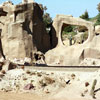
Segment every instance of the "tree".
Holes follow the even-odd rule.
[[[87,20],[89,19],[89,15],[87,9],[84,13],[84,14],[81,15],[80,18]]]
[[[97,20],[96,21],[95,26],[98,25],[100,25],[100,12],[97,16]]]
[[[52,18],[51,18],[49,13],[44,13],[43,18],[43,20],[45,24],[45,25],[47,29],[52,22]]]
[[[100,2],[97,6],[97,8],[99,12],[97,16],[97,20],[96,21],[95,26],[98,25],[100,25]]]
[[[51,27],[52,23],[52,18],[51,18],[49,13],[45,12],[47,11],[47,7],[42,5],[43,4],[39,4],[40,7],[43,12],[43,20],[46,27],[47,33],[48,31]]]
[[[97,6],[97,9],[100,13],[100,2]]]
[[[44,12],[46,12],[47,8],[45,5],[43,8]]]

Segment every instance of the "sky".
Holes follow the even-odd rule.
[[[42,4],[47,7],[47,11],[45,12],[48,12],[53,19],[57,14],[71,15],[75,17],[79,17],[81,15],[87,10],[89,14],[89,17],[93,17],[97,15],[98,14],[97,5],[99,2],[100,4],[100,0],[33,0],[36,2]],[[9,0],[16,4],[20,3],[22,1],[20,0]],[[1,3],[5,1],[8,1],[6,0],[0,0],[0,4]]]

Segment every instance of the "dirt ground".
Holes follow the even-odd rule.
[[[4,92],[0,92],[0,100],[73,100],[71,99],[62,98],[56,99],[49,99],[46,97],[39,97],[38,95],[29,93],[14,93]],[[82,98],[84,99],[77,98],[72,99],[75,100],[89,100],[91,99]]]
[[[7,72],[3,78],[1,78],[0,85],[1,90],[0,93],[0,100],[96,100],[100,100],[100,91],[97,91],[95,95],[96,99],[93,99],[92,96],[93,95],[90,95],[93,83],[95,79],[97,80],[97,84],[95,86],[95,90],[99,89],[100,87],[100,71],[97,67],[97,69],[91,68],[93,69],[87,69],[87,68],[83,70],[84,69],[78,68],[80,69],[74,69],[74,72],[72,67],[72,69],[63,69],[49,68],[45,68],[45,70],[41,69],[42,68],[38,68],[30,69],[29,67],[30,71],[27,68],[26,70],[18,69],[11,70]],[[23,88],[27,83],[31,83],[30,82],[30,80],[32,83],[35,87],[34,89],[28,91],[23,89]],[[40,80],[44,80],[45,83],[45,77],[49,77],[51,83],[47,83],[49,82],[47,81],[46,80],[47,86],[43,87],[41,82],[43,81]],[[17,91],[17,87],[15,88],[13,87],[18,85],[16,84],[20,85],[19,91]],[[54,82],[53,84],[51,78],[52,79],[56,80]],[[85,84],[87,83],[89,83],[87,87]],[[35,80],[33,81],[32,82],[31,80]],[[65,83],[68,82],[69,80],[69,83]],[[11,85],[10,86],[10,87],[7,86]],[[37,82],[39,81],[40,83]],[[3,92],[2,90],[3,88]],[[12,88],[12,92],[11,90]],[[28,73],[27,71],[28,70]],[[14,80],[16,81],[13,81]]]
[[[4,92],[0,92],[0,100],[43,100],[43,98],[36,95],[37,94],[25,93],[12,93]]]

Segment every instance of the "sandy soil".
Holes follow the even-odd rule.
[[[25,93],[12,93],[4,92],[0,92],[0,100],[43,100],[43,98],[36,95],[37,94]]]
[[[90,95],[93,83],[96,78],[97,82],[97,83],[95,87],[95,90],[100,88],[100,70],[88,71],[89,70],[85,71],[84,70],[82,71],[78,70],[70,71],[56,71],[47,71],[47,70],[42,71],[37,69],[37,71],[32,69],[29,71],[28,69],[28,72],[20,69],[21,70],[17,69],[9,71],[8,71],[2,79],[1,77],[0,85],[0,89],[4,88],[5,89],[1,92],[0,93],[0,100],[100,100],[100,91],[96,92],[96,96],[95,94],[96,99],[93,99],[91,95]],[[23,90],[23,87],[27,84],[31,82],[35,87],[35,91],[34,89],[27,91]],[[18,85],[20,86],[19,91],[17,91],[17,87]],[[86,81],[87,82],[90,84],[87,86],[85,86]],[[46,81],[47,86],[44,86],[44,84]],[[12,90],[12,92],[7,92],[10,90]],[[68,80],[70,80],[70,81],[67,85]],[[48,81],[44,79],[49,79]],[[54,80],[56,81],[52,81],[52,79]],[[10,86],[10,87],[7,86],[11,85]],[[48,89],[49,93],[47,91]],[[44,78],[47,77],[49,78]],[[30,81],[33,80],[35,81]],[[21,94],[20,92],[21,90]],[[42,80],[44,81],[41,81]],[[4,91],[6,92],[3,92]],[[14,91],[16,92],[13,92]]]
[[[91,100],[87,98],[88,99],[84,98],[72,98],[74,99],[66,98],[62,97],[58,99],[49,99],[46,97],[39,97],[38,95],[29,93],[12,93],[4,92],[0,92],[0,100]]]

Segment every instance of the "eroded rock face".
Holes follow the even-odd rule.
[[[96,34],[100,34],[100,25],[96,25],[98,26],[95,26],[95,32]]]
[[[46,30],[43,21],[42,17],[43,13],[43,12],[40,8],[38,4],[34,3],[23,3],[18,5],[14,5],[10,3],[8,3],[1,6],[0,7],[0,30],[2,31],[1,34],[1,41],[3,53],[7,59],[10,58],[10,59],[19,58],[31,57],[33,52],[39,51],[44,52],[46,52],[50,47],[50,40],[49,36],[46,32]]]
[[[86,21],[80,18],[75,18],[71,16],[63,15],[57,15],[53,22],[52,37],[52,44],[53,44],[52,46],[56,48],[53,49],[48,51],[45,55],[46,60],[45,58],[47,64],[51,66],[78,66],[82,60],[83,61],[85,59],[84,56],[92,58],[96,58],[100,57],[98,56],[99,52],[99,48],[100,46],[96,44],[100,43],[96,41],[99,41],[100,37],[93,37],[95,36],[94,27],[93,23],[91,22]],[[88,38],[83,44],[79,44],[66,47],[65,45],[64,47],[61,37],[61,33],[64,26],[68,24],[69,25],[85,26],[88,30]],[[89,51],[92,51],[90,52],[95,54],[94,55],[90,54]],[[94,46],[95,48],[97,50],[94,50]],[[85,55],[84,53],[85,50]],[[97,52],[98,50],[98,54]]]
[[[53,46],[52,44],[53,47],[61,45],[63,45],[61,37],[63,28],[67,25],[73,25],[86,27],[88,31],[88,37],[87,42],[89,42],[93,39],[94,33],[94,26],[92,22],[86,21],[80,18],[76,18],[71,16],[65,15],[57,15],[54,20],[53,22],[52,35],[52,42]]]

